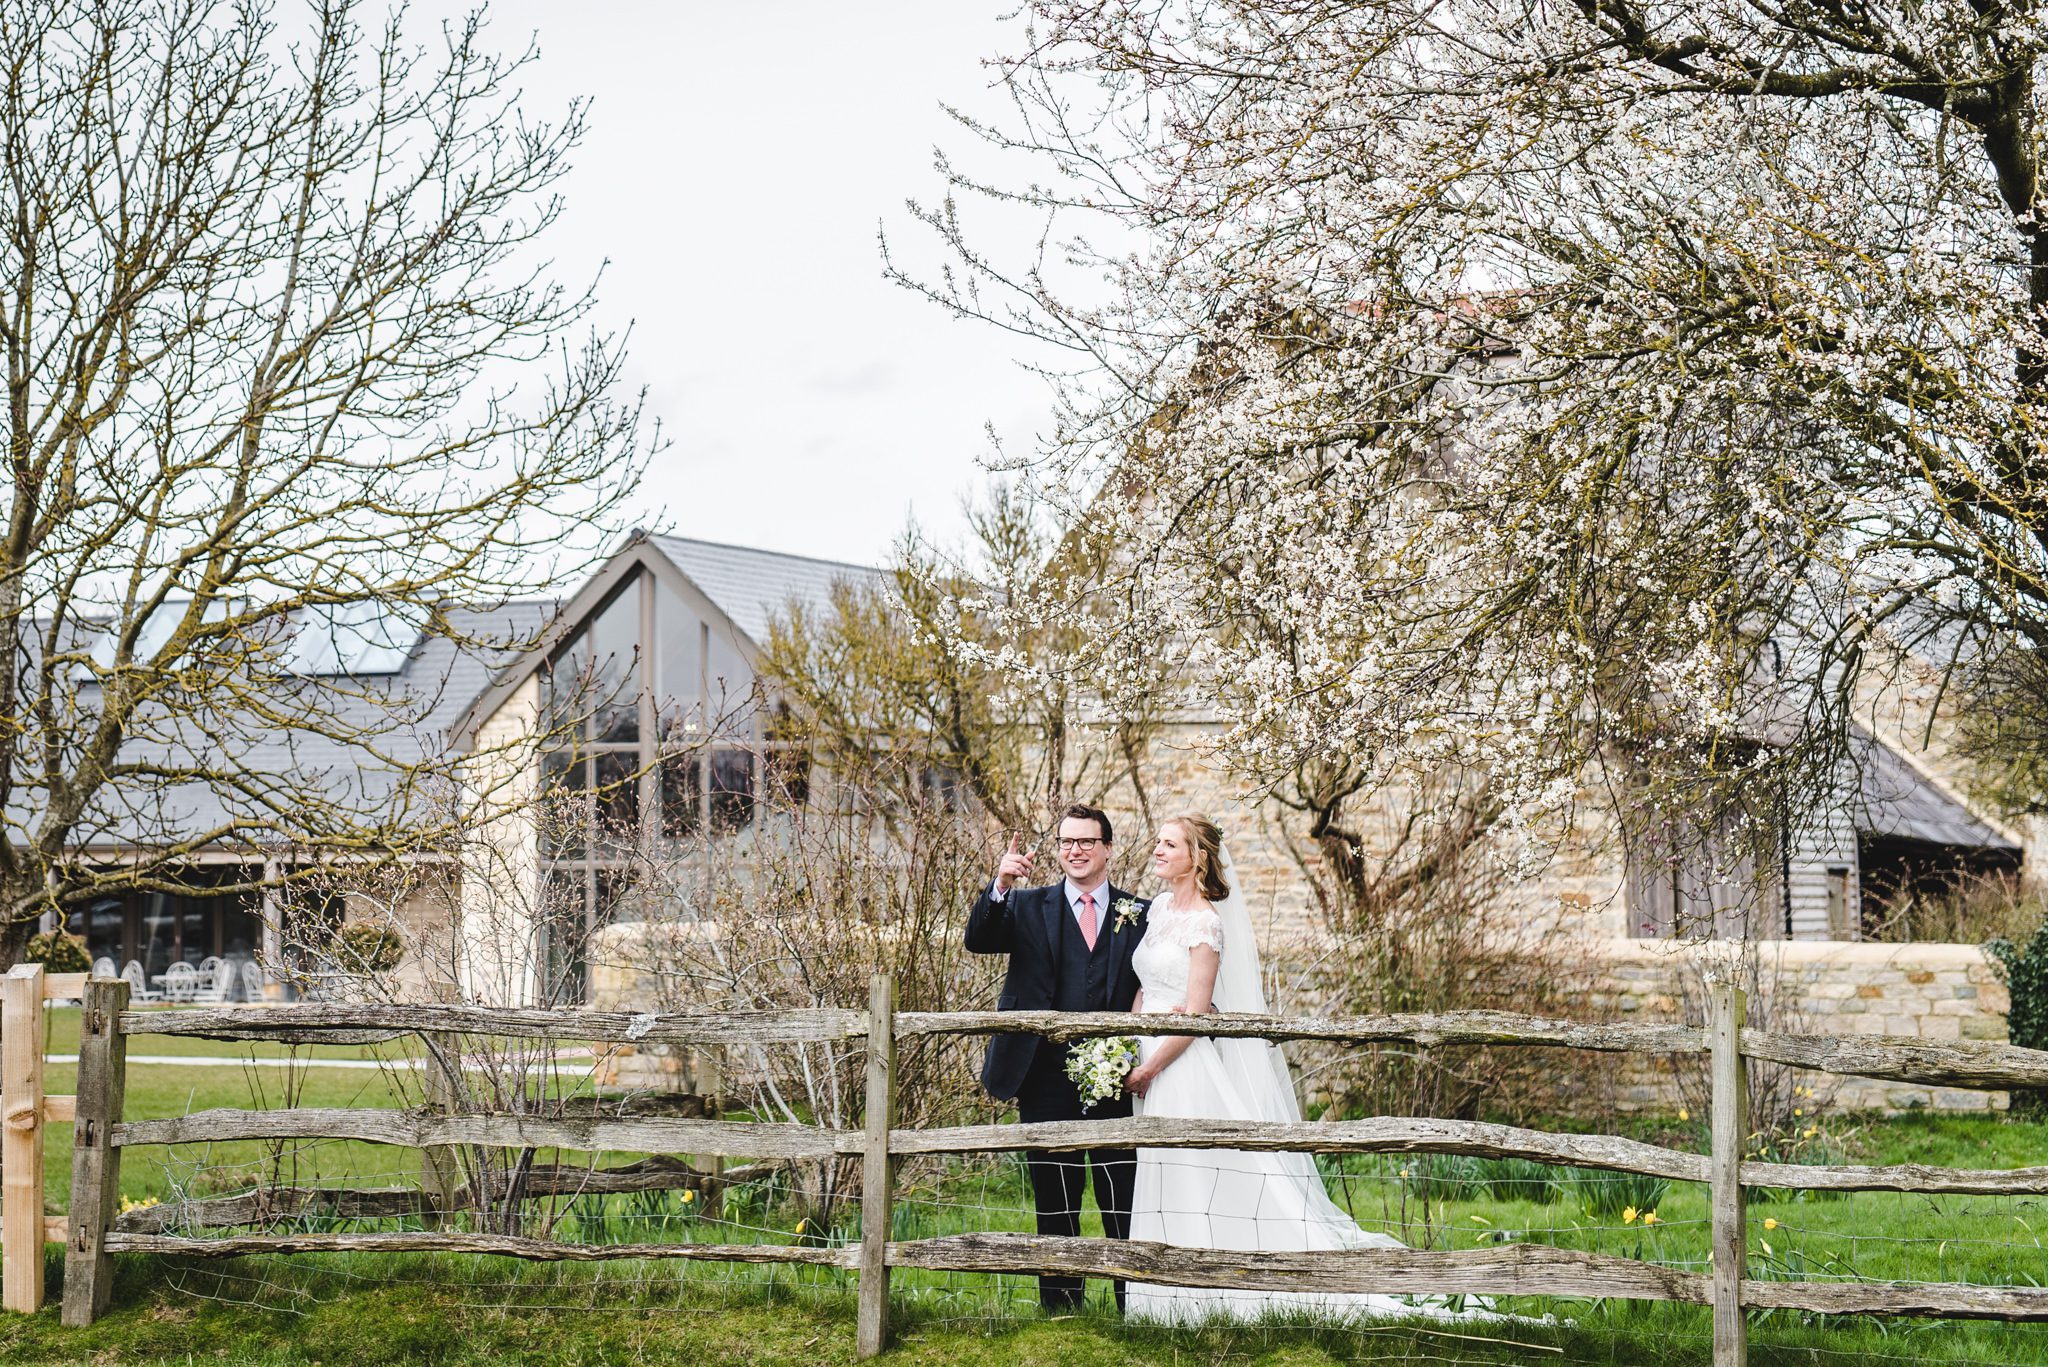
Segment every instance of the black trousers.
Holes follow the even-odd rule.
[[[1137,1160],[1134,1148],[1105,1148],[1082,1151],[1026,1151],[1026,1167],[1034,1198],[1037,1233],[1046,1236],[1079,1236],[1083,1188],[1092,1175],[1095,1199],[1107,1238],[1128,1239]],[[1128,1096],[1104,1101],[1084,1113],[1075,1088],[1060,1068],[1065,1050],[1042,1043],[1018,1097],[1020,1122],[1034,1123],[1129,1116],[1133,1110]],[[1041,1305],[1049,1312],[1062,1313],[1079,1308],[1084,1298],[1084,1279],[1065,1276],[1040,1276]],[[1125,1281],[1115,1278],[1112,1289],[1120,1313],[1125,1304]]]

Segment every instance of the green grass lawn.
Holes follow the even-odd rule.
[[[542,1266],[466,1255],[405,1256],[350,1254],[223,1261],[122,1258],[113,1314],[86,1332],[58,1328],[54,1313],[0,1320],[0,1361],[323,1363],[444,1362],[829,1362],[853,1359],[851,1276],[831,1270],[646,1263]],[[1444,1328],[1273,1326],[1173,1332],[1125,1326],[1104,1308],[1052,1324],[1039,1317],[1030,1280],[898,1271],[893,1294],[900,1362],[1156,1362],[1707,1363],[1708,1314],[1698,1308],[1618,1302],[1524,1301],[1498,1305],[1517,1319]],[[1331,1193],[1364,1223],[1420,1248],[1469,1248],[1516,1241],[1606,1252],[1704,1271],[1708,1216],[1704,1188],[1611,1175],[1437,1158],[1356,1156],[1326,1166]],[[1750,1211],[1751,1275],[2041,1285],[2048,1267],[2037,1233],[2048,1221],[2038,1199],[1859,1194],[1756,1201]],[[242,1058],[284,1056],[281,1048],[138,1036],[131,1052],[220,1056],[218,1067],[132,1065],[125,1116],[152,1119],[217,1106],[379,1106],[406,1104],[413,1079],[368,1069],[243,1067]],[[676,1193],[556,1201],[554,1236],[581,1242],[857,1240],[858,1210],[843,1201],[821,1222],[815,1198],[776,1180],[734,1189],[720,1223]],[[120,1187],[129,1200],[224,1194],[262,1180],[379,1186],[414,1180],[420,1158],[410,1150],[327,1141],[281,1147],[254,1142],[126,1150]],[[1756,1363],[2048,1363],[2048,1327],[1837,1319],[1771,1313],[1751,1316]],[[1828,1141],[1844,1160],[1993,1168],[2048,1163],[2048,1127],[1987,1116],[1910,1115],[1830,1124]],[[891,1234],[900,1239],[971,1230],[1028,1230],[1029,1204],[1018,1165],[1005,1160],[910,1170]],[[47,1190],[57,1210],[67,1201],[69,1126],[51,1127]],[[1703,1150],[1697,1126],[1644,1120],[1633,1136]],[[52,1013],[51,1052],[72,1051],[75,1012]],[[70,1090],[72,1066],[50,1064],[48,1090]],[[394,1046],[337,1046],[329,1053],[359,1059]]]
[[[112,1313],[88,1330],[64,1330],[52,1308],[32,1317],[0,1317],[0,1361],[147,1364],[349,1364],[633,1364],[849,1363],[855,1360],[852,1301],[845,1293],[786,1277],[773,1285],[675,1278],[628,1266],[597,1275],[584,1268],[514,1266],[505,1260],[470,1258],[458,1270],[437,1259],[307,1257],[277,1275],[268,1306],[248,1303],[278,1259],[241,1260],[217,1266],[163,1259],[122,1259]],[[1706,1311],[1681,1307],[1560,1304],[1552,1323],[1376,1324],[1351,1328],[1283,1324],[1177,1331],[1126,1326],[1097,1302],[1084,1314],[1048,1321],[1034,1313],[976,1314],[899,1297],[893,1302],[891,1363],[999,1367],[1004,1364],[1169,1365],[1386,1363],[1519,1364],[1537,1362],[1704,1367],[1711,1359]],[[1751,1361],[1761,1367],[1800,1364],[2039,1364],[2044,1340],[2031,1328],[1900,1322],[1880,1327],[1853,1321],[1806,1323],[1761,1316],[1753,1321]]]

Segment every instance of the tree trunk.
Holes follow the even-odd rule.
[[[22,961],[28,941],[38,930],[38,920],[20,920],[0,923],[0,973]]]

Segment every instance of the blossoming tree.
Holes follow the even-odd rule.
[[[919,214],[959,256],[954,270],[898,277],[945,303],[1065,348],[1061,431],[1036,470],[1126,543],[1125,618],[1181,621],[1190,674],[1228,715],[1231,758],[1265,779],[1354,794],[1434,773],[1484,774],[1503,821],[1533,825],[1601,771],[1657,805],[1770,801],[1792,819],[1830,792],[1848,713],[1906,644],[1942,652],[1963,688],[1995,689],[2048,631],[2048,225],[2041,220],[2043,19],[2006,3],[1752,5],[1738,0],[1039,0],[1029,41],[1000,66],[1016,115],[983,134],[1038,155],[1044,178],[1016,195],[1049,215],[1047,260],[1014,272],[976,250],[952,200]]]

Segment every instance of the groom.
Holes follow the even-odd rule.
[[[1076,804],[1067,808],[1058,826],[1058,851],[1064,879],[1042,887],[1018,887],[1032,872],[1034,859],[1012,839],[992,885],[980,895],[968,918],[964,944],[970,952],[1010,955],[998,1010],[1129,1011],[1139,988],[1131,957],[1143,935],[1145,903],[1108,884],[1106,873],[1112,846],[1111,821],[1099,808]],[[1039,1235],[1077,1237],[1084,1177],[1092,1169],[1095,1199],[1107,1237],[1128,1239],[1136,1155],[1133,1149],[1102,1148],[1079,1152],[1026,1151]],[[996,1099],[1016,1101],[1023,1124],[1130,1116],[1133,1104],[1127,1094],[1099,1102],[1084,1113],[1075,1084],[1065,1075],[1066,1048],[1029,1033],[992,1036],[981,1078]],[[1063,1313],[1081,1306],[1085,1286],[1079,1277],[1040,1276],[1041,1303],[1048,1312]],[[1125,1284],[1120,1278],[1113,1283],[1118,1309],[1124,1306]]]

